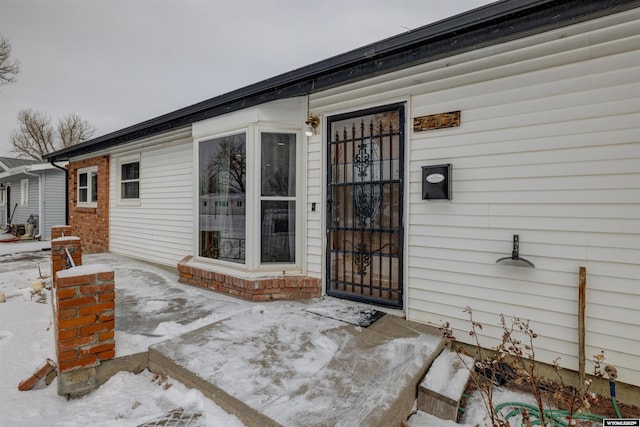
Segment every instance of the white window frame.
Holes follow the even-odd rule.
[[[97,200],[92,202],[93,196],[93,191],[91,183],[91,178],[93,173],[95,173],[97,181],[98,177],[98,166],[93,166],[91,167],[81,168],[77,170],[76,179],[77,188],[76,197],[76,205],[79,207],[88,207],[93,208],[97,207]],[[80,187],[80,174],[87,174],[87,184],[86,188],[87,192],[87,201],[80,201],[80,190],[86,187]]]
[[[6,190],[8,186],[8,184],[5,184],[5,186],[0,192],[0,206],[5,206],[6,204]]]
[[[303,162],[305,151],[302,129],[299,125],[286,124],[280,125],[275,124],[267,126],[250,125],[223,132],[210,134],[194,139],[195,191],[195,199],[199,201],[200,175],[199,143],[235,134],[246,133],[246,179],[247,183],[245,237],[247,241],[245,248],[245,263],[237,263],[199,256],[199,225],[195,234],[195,259],[199,262],[216,264],[221,272],[226,272],[247,277],[259,276],[267,272],[275,272],[295,275],[302,274],[303,268],[304,225],[305,221],[303,197],[305,185]],[[295,263],[272,263],[262,264],[260,258],[260,247],[261,239],[250,238],[253,236],[260,236],[262,223],[261,212],[261,172],[260,168],[261,154],[261,133],[286,133],[295,135],[296,147],[296,196],[291,198],[296,202]],[[201,205],[197,203],[198,207],[195,211],[195,224],[199,224]]]
[[[222,133],[211,134],[201,138],[194,139],[194,163],[196,171],[195,176],[195,200],[197,200],[197,209],[195,209],[195,224],[197,224],[195,236],[195,255],[196,259],[221,266],[223,271],[228,267],[228,272],[242,271],[246,272],[250,270],[249,258],[252,248],[246,246],[246,242],[250,240],[252,233],[250,229],[250,222],[247,218],[252,207],[252,201],[249,194],[246,194],[245,203],[245,257],[244,262],[240,263],[205,257],[200,256],[200,212],[203,207],[200,201],[200,160],[199,155],[201,143],[212,140],[240,134],[245,134],[246,170],[246,183],[247,189],[250,185],[250,173],[254,169],[251,163],[253,153],[249,153],[251,136],[246,127],[232,130]]]
[[[253,239],[252,258],[254,269],[258,271],[287,271],[292,270],[302,272],[303,220],[302,209],[304,209],[302,201],[303,175],[303,159],[302,155],[303,149],[302,131],[299,127],[294,128],[283,126],[256,126],[253,144],[251,151],[255,156],[255,167],[251,169],[255,172],[253,179],[255,192],[251,196],[254,200],[252,212],[253,226],[255,231],[252,235],[262,237],[261,203],[263,200],[294,201],[296,206],[295,233],[295,263],[261,263],[260,256],[260,250],[261,238]],[[275,197],[261,196],[261,151],[262,133],[283,133],[295,135],[296,149],[296,192],[294,197]]]
[[[21,180],[21,206],[28,206],[29,204],[29,179],[27,178]]]
[[[118,206],[140,206],[141,202],[141,177],[142,173],[141,166],[141,158],[140,154],[135,154],[122,157],[116,159],[116,202]],[[137,180],[122,180],[122,166],[131,163],[138,163],[139,171],[139,175]],[[138,182],[138,198],[122,198],[122,182]]]

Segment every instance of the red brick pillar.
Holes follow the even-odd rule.
[[[68,258],[67,253],[67,249],[75,266],[82,266],[82,254],[81,239],[74,236],[57,237],[51,241],[51,248],[52,284],[55,289],[57,285],[57,279],[56,275],[59,271],[67,269]]]
[[[56,306],[57,336],[57,350],[59,371],[63,372],[79,367],[84,367],[98,364],[103,360],[112,359],[115,355],[115,343],[114,338],[115,322],[114,318],[115,302],[114,271],[109,267],[101,265],[90,265],[57,272]]]
[[[72,230],[71,226],[67,225],[63,225],[59,226],[53,226],[51,230],[51,240],[56,239],[60,237],[69,236],[73,235],[72,234]]]
[[[115,358],[115,295],[114,272],[111,267],[103,265],[82,265],[82,256],[81,239],[77,237],[64,235],[51,241],[52,275],[55,306],[54,319],[58,374],[58,391],[59,395],[79,396],[99,387],[97,369],[101,362]],[[67,268],[68,253],[73,260],[75,267]]]
[[[55,301],[56,347],[58,363],[58,393],[62,395],[82,395],[98,386],[96,368],[101,362],[115,358],[115,297],[114,272],[112,268],[102,265],[87,265],[59,271],[56,278],[57,284],[55,291],[56,297]]]

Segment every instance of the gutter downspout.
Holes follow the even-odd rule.
[[[59,169],[64,171],[65,175],[65,206],[64,204],[65,212],[65,225],[69,225],[69,213],[68,209],[69,197],[68,192],[69,182],[69,173],[67,168],[57,165],[54,163],[54,159],[49,159],[49,163],[53,166]]]

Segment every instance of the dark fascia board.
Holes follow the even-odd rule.
[[[60,161],[106,149],[142,138],[185,127],[192,123],[279,99],[305,95],[404,68],[538,33],[634,8],[640,6],[640,0],[503,0],[446,19],[306,66],[212,98],[91,140],[51,153],[44,157],[50,161]]]

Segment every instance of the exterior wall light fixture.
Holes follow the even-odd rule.
[[[320,123],[320,119],[317,117],[310,115],[306,121],[305,122],[306,126],[305,133],[306,136],[311,136],[316,134],[316,129]]]

